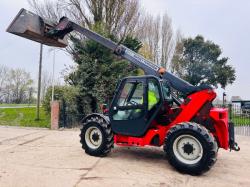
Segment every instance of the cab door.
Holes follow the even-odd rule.
[[[109,115],[111,123],[112,129],[116,134],[128,135],[133,136],[142,136],[146,131],[152,118],[154,117],[158,110],[160,104],[162,100],[161,97],[161,91],[159,82],[156,78],[144,76],[145,77],[124,78],[118,87],[114,98],[111,105]],[[156,101],[153,108],[148,102],[149,85],[150,80],[156,83],[156,87],[158,94]]]

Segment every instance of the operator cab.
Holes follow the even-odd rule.
[[[133,136],[142,136],[146,132],[149,127],[151,123],[156,117],[160,113],[162,113],[161,109],[165,108],[166,101],[170,106],[172,102],[172,98],[169,85],[165,81],[158,78],[154,76],[138,76],[136,77],[129,77],[122,79],[118,85],[110,108],[109,115],[111,123],[112,129],[116,134],[119,134]]]

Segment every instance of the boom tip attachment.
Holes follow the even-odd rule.
[[[52,24],[35,14],[22,8],[6,30],[8,32],[25,38],[31,40],[50,46],[59,47],[66,47],[68,42],[64,39],[62,39],[54,37],[49,37],[46,35],[48,31],[52,29],[55,25]]]

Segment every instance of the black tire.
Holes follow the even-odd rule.
[[[190,122],[186,122],[184,123],[178,124],[170,129],[165,139],[164,147],[164,151],[166,152],[167,157],[170,164],[179,171],[183,173],[187,173],[193,175],[199,175],[209,170],[213,166],[217,159],[217,153],[218,147],[217,143],[215,139],[209,132],[206,128],[196,123]],[[196,151],[198,155],[196,159],[190,161],[189,158],[184,158],[185,156],[189,157],[195,150],[193,144],[188,143],[182,143],[186,141],[180,138],[188,137],[185,140],[187,141],[189,137],[192,143],[192,137],[196,145],[200,145],[196,147],[198,147],[200,151]],[[179,147],[182,146],[184,147]],[[191,145],[191,150],[190,148]]]
[[[104,119],[100,116],[93,116],[88,119],[86,119],[81,130],[80,139],[81,145],[82,143],[82,148],[84,149],[86,153],[92,156],[101,156],[101,157],[105,156],[110,152],[112,147],[113,147],[114,142],[113,133],[111,129],[111,125]],[[91,138],[85,133],[88,133],[89,130],[87,129],[96,129],[96,131],[100,132],[99,137],[100,139],[100,134],[102,137],[100,143],[101,144],[94,148],[90,146],[89,147],[90,141],[88,143],[88,137]]]

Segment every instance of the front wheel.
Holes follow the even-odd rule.
[[[217,143],[212,135],[208,131],[206,128],[198,124],[191,122],[188,122],[179,124],[171,128],[165,139],[164,150],[166,153],[169,163],[179,171],[182,172],[194,175],[198,175],[209,170],[216,161],[217,153],[218,148]]]
[[[113,135],[110,124],[107,123],[102,117],[98,116],[93,116],[86,120],[87,121],[83,124],[83,128],[81,130],[80,139],[81,137],[80,143],[81,141],[82,147],[86,153],[92,156],[105,156],[110,152],[113,145],[114,144]]]

